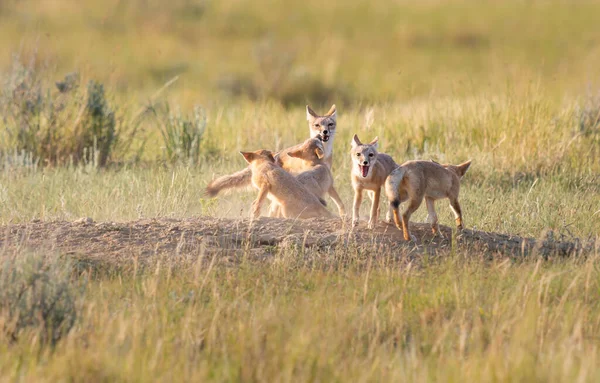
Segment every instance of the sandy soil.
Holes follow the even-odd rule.
[[[261,258],[271,257],[279,251],[291,246],[317,249],[321,251],[334,251],[341,246],[357,248],[392,256],[417,256],[421,254],[448,254],[452,248],[452,232],[449,227],[440,226],[445,238],[433,237],[427,224],[411,223],[411,230],[417,238],[417,243],[407,243],[402,239],[401,232],[391,225],[382,223],[374,230],[368,230],[365,222],[352,230],[349,224],[338,219],[289,220],[270,218],[262,218],[251,223],[248,219],[238,220],[202,217],[184,219],[155,218],[128,222],[95,222],[87,217],[73,222],[59,221],[33,221],[28,223],[0,226],[0,248],[6,250],[24,248],[57,252],[92,260],[115,262],[142,260],[154,255],[193,257],[200,255],[217,254],[227,258],[243,254]],[[517,256],[539,254],[546,256],[570,256],[598,252],[600,241],[558,240],[550,231],[542,238],[537,239],[465,229],[456,239],[456,251],[473,250],[473,254],[483,254],[489,256]]]

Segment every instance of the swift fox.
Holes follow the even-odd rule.
[[[296,175],[296,179],[302,184],[311,192],[321,199],[327,194],[332,198],[338,209],[340,216],[345,216],[345,210],[344,205],[339,195],[334,187],[334,181],[332,173],[330,169],[325,163],[324,145],[320,138],[310,138],[303,143],[298,149],[287,152],[288,156],[302,160],[310,169]]]
[[[461,178],[465,175],[471,164],[471,159],[459,165],[443,165],[433,161],[408,161],[401,165],[390,174],[385,184],[385,189],[396,226],[403,231],[404,240],[416,240],[409,232],[409,218],[419,207],[425,197],[428,213],[428,220],[431,224],[433,234],[440,234],[437,215],[435,211],[435,200],[444,198],[448,198],[453,212],[458,230],[462,230],[463,226],[462,214],[458,199]],[[399,205],[408,199],[408,204],[400,219]]]
[[[310,135],[311,138],[319,137],[322,139],[325,153],[324,161],[331,169],[333,146],[333,140],[335,135],[336,123],[336,108],[334,104],[324,116],[318,116],[307,104],[306,109]],[[206,194],[211,197],[216,196],[220,191],[229,189],[246,187],[251,186],[252,173],[249,166],[244,169],[230,175],[222,176],[210,182],[206,188]],[[278,164],[291,173],[297,173],[306,170],[302,161],[290,157],[285,154],[289,151],[298,149],[302,144],[289,148],[285,149],[276,154],[275,158]]]
[[[251,182],[254,187],[259,190],[257,198],[252,205],[252,217],[257,218],[260,214],[260,210],[264,200],[268,197],[281,206],[281,211],[284,218],[292,218],[334,217],[325,207],[321,200],[311,192],[294,177],[276,164],[272,152],[265,150],[259,150],[254,152],[240,152],[250,165],[250,170],[252,174]]]
[[[358,225],[359,215],[359,211],[363,196],[363,190],[368,190],[372,201],[370,217],[367,228],[371,229],[376,226],[378,218],[381,189],[384,185],[386,179],[391,172],[398,166],[392,158],[388,155],[377,152],[378,142],[377,136],[370,144],[363,144],[355,133],[351,143],[352,147],[351,151],[352,163],[351,179],[354,190],[353,216],[352,221],[354,226]],[[387,215],[388,221],[391,221],[391,208]]]
[[[323,143],[325,153],[324,162],[330,169],[332,165],[333,143],[336,131],[337,121],[336,108],[335,103],[324,116],[317,115],[308,105],[306,106],[307,118],[309,125],[310,133],[310,137],[313,138],[319,137]]]

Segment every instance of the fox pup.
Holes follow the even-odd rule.
[[[336,131],[337,121],[336,108],[335,103],[324,116],[317,115],[308,105],[306,106],[307,116],[307,120],[309,124],[310,134],[310,138],[320,138],[323,143],[324,151],[325,151],[324,162],[330,169],[332,165],[333,143]]]
[[[251,182],[254,187],[259,190],[257,198],[252,205],[251,217],[256,218],[260,215],[260,210],[267,196],[281,206],[281,212],[284,218],[299,218],[332,217],[332,215],[325,207],[323,203],[293,176],[277,165],[271,151],[265,150],[259,150],[254,152],[240,152],[249,164],[252,175]]]
[[[345,216],[345,207],[334,186],[334,181],[332,173],[330,169],[325,163],[325,155],[323,143],[320,138],[311,138],[304,142],[300,148],[286,153],[291,157],[301,159],[311,169],[296,175],[296,179],[319,198],[323,198],[327,193],[332,198],[337,207],[340,216]]]
[[[462,230],[463,226],[462,212],[458,199],[461,178],[465,175],[471,164],[470,160],[458,165],[443,165],[433,161],[408,161],[401,165],[390,174],[385,184],[385,189],[396,226],[403,231],[404,239],[415,241],[415,237],[409,233],[409,218],[419,207],[425,197],[428,212],[428,220],[431,224],[433,234],[440,234],[437,215],[435,209],[435,200],[448,198],[453,212],[458,230]],[[400,218],[399,205],[406,200],[410,201]]]
[[[371,229],[376,226],[378,218],[381,189],[384,185],[386,179],[391,172],[398,166],[390,156],[377,151],[378,143],[377,136],[370,144],[363,144],[355,133],[351,143],[352,148],[351,151],[352,163],[351,178],[354,191],[353,216],[352,221],[354,226],[358,225],[359,217],[359,211],[363,196],[363,190],[368,190],[372,201],[370,217],[367,228]],[[389,210],[387,216],[388,221],[391,221],[391,210]]]
[[[307,105],[306,110],[310,136],[312,138],[320,137],[323,143],[325,153],[324,162],[330,169],[332,164],[333,144],[333,140],[335,136],[336,126],[336,107],[334,104],[324,116],[319,116]],[[246,168],[230,175],[221,176],[208,184],[205,191],[208,196],[213,197],[223,190],[246,187],[251,185],[252,173],[249,166]],[[279,165],[291,173],[297,173],[306,170],[302,161],[287,156],[287,151],[296,149],[301,145],[299,145],[280,151],[275,157]]]

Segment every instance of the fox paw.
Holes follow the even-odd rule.
[[[376,222],[372,221],[369,221],[367,227],[370,230],[374,229],[376,225]]]
[[[441,239],[445,239],[445,237],[441,231],[439,230],[435,231],[433,231],[433,237],[439,237]]]
[[[416,243],[417,241],[416,235],[415,237],[413,234],[410,234],[410,239],[407,240],[407,242],[411,242]]]
[[[352,222],[352,226],[355,227],[359,225],[359,220],[357,219],[353,219]]]

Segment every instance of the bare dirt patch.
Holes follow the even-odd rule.
[[[164,255],[186,257],[214,254],[230,257],[243,254],[258,258],[270,258],[279,251],[290,247],[316,249],[322,251],[332,251],[346,246],[393,256],[416,256],[422,254],[447,254],[453,250],[460,251],[473,250],[491,256],[518,256],[536,254],[547,256],[569,256],[598,251],[600,241],[556,240],[550,231],[543,238],[537,239],[466,229],[454,238],[450,227],[440,226],[445,238],[433,237],[427,224],[411,223],[411,230],[418,239],[417,243],[408,243],[402,239],[401,232],[391,225],[382,223],[374,230],[367,230],[365,223],[351,229],[349,223],[336,219],[289,220],[270,218],[262,218],[256,221],[198,217],[183,219],[156,218],[127,222],[95,222],[87,217],[73,222],[61,221],[37,221],[0,227],[0,248],[6,250],[21,248],[52,251],[88,259],[111,262],[119,262],[144,259],[154,255]]]

